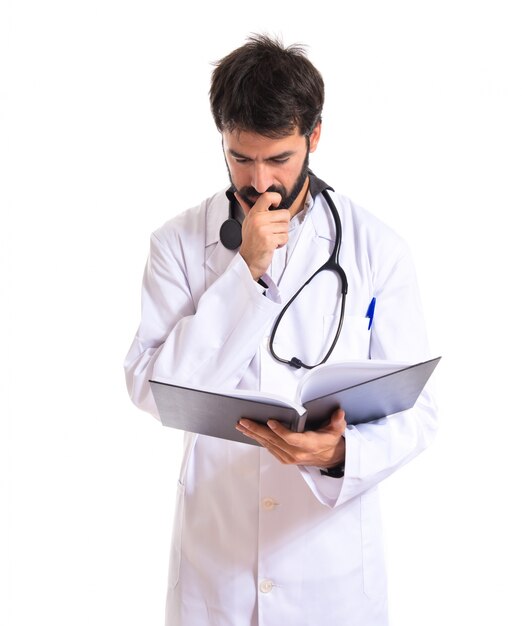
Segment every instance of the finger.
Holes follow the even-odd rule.
[[[323,427],[318,430],[318,432],[331,433],[335,434],[338,436],[343,435],[346,429],[347,424],[346,423],[344,409],[338,408],[331,414],[330,422]]]
[[[331,420],[331,424],[334,428],[336,432],[342,434],[345,432],[347,425],[345,417],[345,411],[340,408],[333,413]]]
[[[266,229],[270,232],[275,233],[280,233],[288,235],[290,218],[290,211],[283,209],[272,211],[267,210],[261,211],[257,211],[252,209],[250,213],[245,216],[245,220],[243,222],[243,228],[260,229]]]
[[[237,429],[244,434],[256,440],[266,447],[270,448],[279,449],[283,454],[291,455],[291,448],[288,443],[267,426],[259,424],[251,420],[245,419],[241,419],[237,426]]]
[[[278,192],[265,192],[265,194],[261,194],[264,196],[268,193],[268,197],[267,199],[271,200],[271,205],[269,206],[273,206],[276,210],[282,202],[282,198],[281,194],[277,193]],[[285,208],[281,210],[285,211]]]
[[[288,234],[284,235],[280,234],[281,235],[274,235],[275,247],[278,249],[286,246],[288,242]]]
[[[331,417],[331,423],[335,425],[337,425],[346,424],[345,415],[345,411],[341,408],[337,408],[333,413]]]
[[[236,424],[236,429],[244,434],[249,437],[255,439],[260,442],[267,442],[271,441],[271,437],[272,433],[266,426],[262,425],[250,420],[243,418]]]
[[[282,200],[282,196],[276,192],[265,192],[261,194],[251,208],[248,205],[236,191],[234,194],[246,214],[250,211],[259,212],[269,211],[271,206],[278,207]]]
[[[265,448],[280,462],[284,464],[290,464],[295,463],[294,457],[289,453],[278,446],[276,446],[274,442],[267,437],[249,429],[239,424],[236,425],[237,430],[246,436],[255,441]]]
[[[245,436],[251,439],[256,441],[261,445],[266,447],[266,441],[262,438],[256,434],[238,425],[235,428]]]
[[[292,431],[276,420],[270,420],[266,423],[273,433],[274,433],[287,445],[293,447],[302,447],[304,444],[304,437],[301,436],[305,433],[299,433]]]
[[[341,408],[339,407],[333,412],[331,418],[333,419],[335,418],[339,420],[342,419],[344,419],[345,415],[345,411]]]
[[[318,449],[320,444],[317,435],[327,435],[338,438],[344,433],[346,423],[344,419],[344,411],[342,411],[342,419],[340,415],[332,418],[337,420],[333,425],[331,421],[325,428],[319,429],[315,431],[307,431],[300,433],[288,429],[276,420],[268,420],[268,427],[288,446],[288,450],[294,449],[306,451],[308,450],[315,451]]]
[[[295,459],[289,454],[280,449],[273,446],[264,446],[280,463],[288,465],[293,464],[295,465],[296,463]]]
[[[255,203],[253,207],[257,211],[266,211],[271,209],[271,207],[277,208],[282,202],[282,197],[279,193],[275,192],[263,192],[259,197]]]
[[[290,450],[283,447],[284,442],[279,439],[275,440],[266,438],[262,438],[259,442],[265,448],[280,462],[284,464],[297,464],[297,460],[296,456],[293,452],[293,449]]]
[[[238,430],[264,447],[277,459],[283,464],[304,465],[316,465],[323,466],[331,459],[334,442],[341,440],[341,435],[333,432],[325,433],[318,431],[308,431],[304,433],[296,433],[287,429],[275,420],[270,420],[267,427],[248,420],[242,419],[245,426],[237,425]]]
[[[269,425],[277,438],[270,439],[266,447],[271,445],[274,450],[279,453],[284,463],[305,464],[314,459],[318,453],[326,447],[326,443],[327,435],[320,435],[314,431],[309,432],[297,433],[289,430],[274,420],[270,420]]]

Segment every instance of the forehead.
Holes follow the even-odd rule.
[[[232,151],[248,156],[268,156],[274,154],[278,154],[287,151],[294,151],[303,147],[305,142],[305,137],[299,133],[299,129],[295,128],[293,133],[279,138],[272,138],[255,133],[241,130],[225,131],[222,133],[224,146],[225,150]]]

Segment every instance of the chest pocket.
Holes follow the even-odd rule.
[[[368,330],[369,318],[357,316],[345,316],[340,336],[336,345],[330,357],[329,361],[334,362],[352,359],[368,359],[370,350],[370,330]],[[323,335],[325,344],[328,348],[335,336],[339,319],[339,315],[325,315],[323,319]]]

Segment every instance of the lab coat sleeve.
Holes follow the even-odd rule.
[[[249,363],[257,352],[260,340],[280,306],[261,294],[240,254],[234,255],[222,274],[209,287],[205,287],[205,247],[201,232],[205,230],[200,224],[175,235],[163,236],[163,231],[152,235],[149,255],[143,279],[141,323],[125,361],[126,382],[131,399],[140,408],[159,418],[148,380],[152,379],[185,385],[235,388]]]
[[[433,439],[437,428],[435,407],[430,390],[432,384],[428,384],[412,409],[366,424],[348,427],[345,434],[346,452],[344,477],[339,479],[321,475],[318,468],[301,468],[303,476],[318,499],[327,506],[334,507],[359,495],[377,484],[416,456],[428,446]],[[383,265],[374,274],[375,293],[377,301],[371,336],[370,358],[399,361],[416,362],[430,358],[421,305],[414,268],[408,250],[404,246],[396,263],[389,269]]]

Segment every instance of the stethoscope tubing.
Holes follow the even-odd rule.
[[[342,228],[339,214],[335,205],[327,190],[325,188],[321,193],[327,202],[333,217],[336,231],[335,242],[334,247],[328,260],[322,266],[317,269],[284,306],[275,321],[269,339],[269,350],[273,358],[279,362],[286,364],[298,369],[302,367],[308,369],[312,369],[326,362],[332,353],[339,339],[344,320],[344,314],[348,289],[348,281],[345,273],[339,262],[339,254],[342,242]],[[333,341],[328,351],[323,359],[318,363],[314,365],[310,365],[303,363],[298,357],[293,357],[289,360],[278,356],[275,352],[274,347],[274,339],[282,319],[288,309],[308,284],[321,272],[327,270],[337,272],[341,282],[341,306],[339,324]]]

